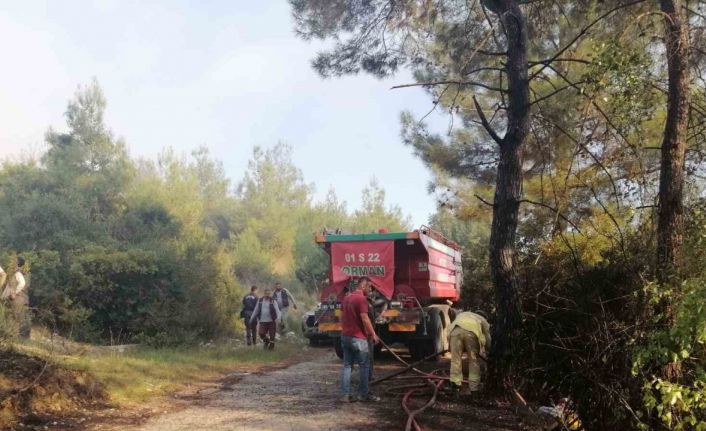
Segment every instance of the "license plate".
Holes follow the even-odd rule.
[[[390,323],[388,327],[388,330],[392,332],[414,332],[416,329],[416,325],[412,324],[411,324]]]
[[[342,327],[340,323],[320,323],[319,326],[319,331],[326,332],[341,331]]]

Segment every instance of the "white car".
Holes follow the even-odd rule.
[[[320,306],[322,304],[318,304],[315,308],[306,312],[302,318],[302,334],[309,339],[309,344],[312,346],[316,346],[325,342],[330,342],[331,338],[327,334],[319,332],[318,323],[316,316],[316,311]]]

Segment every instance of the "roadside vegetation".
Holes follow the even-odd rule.
[[[50,361],[55,365],[65,369],[87,372],[100,384],[106,395],[108,401],[121,405],[138,404],[156,396],[172,393],[189,385],[218,380],[228,373],[245,369],[252,370],[284,360],[302,348],[298,345],[280,343],[274,352],[225,342],[205,345],[156,348],[152,347],[130,346],[121,348],[99,347],[77,343],[70,343],[71,347],[67,349],[67,342],[62,343],[64,347],[59,351],[44,343],[29,342],[18,346],[17,351]]]
[[[106,408],[142,409],[164,396],[190,390],[195,393],[206,385],[217,386],[224,376],[236,372],[253,372],[282,362],[297,355],[301,348],[300,344],[280,343],[274,352],[225,341],[198,345],[173,347],[125,346],[96,346],[65,339],[39,329],[31,341],[13,344],[13,349],[0,350],[0,361],[3,366],[0,370],[0,429],[10,428],[21,423],[39,425],[67,418],[84,420]]]

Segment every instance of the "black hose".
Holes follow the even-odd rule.
[[[426,320],[426,318],[424,310],[421,304],[417,298],[413,296],[413,298],[416,302],[421,312],[422,321],[423,327],[423,335],[426,336],[428,335]]]
[[[439,355],[446,353],[449,350],[444,350],[430,355],[420,360],[408,365],[403,369],[392,373],[388,375],[374,380],[370,382],[370,385],[374,385],[399,375],[407,372],[413,369],[418,365],[429,360],[434,358]],[[428,374],[418,370],[414,370],[423,375]],[[433,376],[431,377],[440,378],[437,376]]]

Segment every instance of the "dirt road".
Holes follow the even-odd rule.
[[[303,349],[295,364],[252,373],[236,373],[226,378],[221,384],[203,388],[199,392],[182,395],[161,413],[147,415],[147,419],[128,416],[125,421],[96,421],[82,429],[90,431],[114,431],[118,430],[143,431],[308,431],[403,430],[406,417],[400,407],[400,395],[389,391],[396,383],[392,382],[374,389],[383,398],[381,403],[360,403],[340,404],[338,391],[340,363],[330,349]],[[471,429],[477,431],[513,431],[526,430],[508,409],[494,402],[475,400],[470,403],[442,398],[419,419],[426,431],[458,431]],[[383,375],[400,368],[399,364],[390,358],[384,359],[375,363],[378,375]],[[448,367],[447,361],[432,366]],[[358,380],[354,371],[353,382]]]
[[[341,364],[329,350],[318,350],[312,360],[299,363],[286,368],[268,372],[245,375],[241,378],[236,376],[220,390],[207,395],[201,395],[190,400],[188,406],[182,410],[153,417],[140,426],[120,428],[136,431],[196,431],[200,430],[219,431],[247,431],[262,430],[285,431],[362,430],[391,429],[378,412],[378,406],[365,403],[354,403],[343,405],[338,402],[338,375]]]

